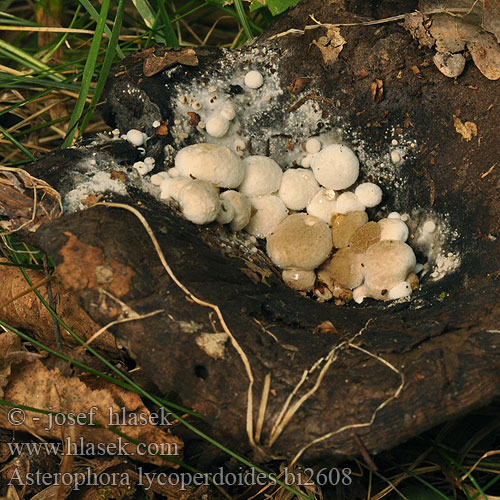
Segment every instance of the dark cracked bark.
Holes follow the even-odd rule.
[[[309,445],[303,457],[311,458],[355,456],[360,451],[353,434],[373,453],[392,447],[445,420],[486,404],[500,393],[499,239],[498,168],[481,177],[499,159],[500,89],[497,83],[486,80],[470,63],[457,82],[445,78],[432,66],[432,53],[418,47],[398,24],[341,28],[346,43],[337,62],[327,66],[312,41],[325,33],[319,29],[266,41],[269,36],[310,23],[306,16],[312,12],[325,23],[359,20],[356,14],[339,11],[321,1],[304,2],[255,43],[267,49],[285,88],[301,76],[313,79],[301,96],[321,96],[326,127],[340,119],[361,135],[375,153],[386,147],[385,129],[411,129],[420,146],[416,158],[406,162],[400,173],[405,188],[388,193],[387,204],[407,212],[415,208],[443,215],[458,235],[452,248],[462,256],[460,269],[437,282],[425,282],[409,303],[394,305],[371,302],[361,305],[337,306],[303,298],[285,286],[259,253],[253,261],[235,249],[222,248],[219,226],[198,227],[181,219],[175,211],[130,185],[127,197],[107,197],[137,207],[154,230],[172,272],[195,296],[219,307],[235,342],[228,339],[212,308],[195,303],[169,278],[143,226],[133,214],[121,208],[97,207],[44,222],[35,233],[24,232],[25,238],[54,256],[64,286],[74,291],[91,317],[104,326],[120,312],[116,300],[102,294],[103,288],[141,314],[162,308],[165,313],[114,327],[113,332],[162,393],[176,396],[183,405],[195,408],[210,423],[212,435],[243,452],[254,449],[257,459],[280,456],[290,458]],[[152,121],[170,121],[176,85],[218,68],[228,54],[200,49],[198,67],[178,66],[149,78],[143,76],[143,63],[152,51],[139,53],[123,62],[108,83],[105,114],[111,125],[121,129],[140,128],[153,135]],[[135,149],[119,142],[53,153],[32,166],[31,172],[48,182],[63,195],[74,187],[74,171],[81,167],[78,160],[95,152],[103,165],[132,164],[138,156]],[[477,125],[481,140],[464,141],[453,127],[453,115],[460,114]],[[260,440],[253,446],[249,445],[248,419],[253,423],[252,439],[255,435],[266,379],[270,387]],[[155,135],[147,147],[160,165],[164,146],[173,142],[170,135]],[[378,79],[383,81],[384,99],[376,103],[372,98],[370,84]],[[254,380],[252,391],[253,410],[248,417],[249,376],[241,351],[248,360]],[[236,59],[244,64],[251,48],[240,50]],[[3,207],[5,213],[15,216],[15,207]],[[211,351],[204,343],[208,338],[215,348]],[[159,47],[154,52],[160,56],[167,50]],[[285,92],[283,102],[290,102],[290,95]],[[280,418],[283,430],[275,431]]]

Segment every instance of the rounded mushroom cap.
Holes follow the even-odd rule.
[[[346,146],[341,144],[333,144],[325,147],[316,155],[312,164],[312,170],[317,181],[323,186],[329,189],[339,190],[346,189],[352,185],[357,180],[359,173],[359,162],[356,156],[352,150]]]
[[[221,200],[231,205],[234,212],[234,216],[231,222],[231,227],[234,231],[238,231],[244,228],[249,223],[251,215],[251,204],[249,199],[245,196],[237,191],[231,190],[223,192],[220,196]]]
[[[331,232],[333,245],[337,248],[342,248],[348,246],[350,238],[364,225],[368,222],[368,215],[363,211],[356,211],[345,214],[337,214],[332,217],[331,222],[332,227]]]
[[[338,196],[337,201],[337,213],[345,214],[350,212],[363,211],[365,210],[365,206],[358,198],[355,193],[349,192],[344,192]]]
[[[221,198],[221,206],[219,214],[215,220],[220,224],[227,224],[231,222],[234,218],[235,213],[232,204],[226,200]]]
[[[215,220],[219,213],[220,209],[220,202],[218,192],[212,184],[201,180],[189,180],[179,193],[179,203],[184,217],[195,224],[206,224]]]
[[[310,170],[299,168],[289,169],[283,173],[278,195],[287,207],[292,210],[303,210],[311,200],[314,195],[318,192],[320,188],[316,180]]]
[[[414,269],[416,262],[415,254],[411,248],[405,243],[395,240],[383,240],[369,247],[364,255],[362,259],[365,284],[371,296],[377,299],[387,299],[388,292],[394,287],[405,280],[408,274]]]
[[[382,192],[381,188],[377,185],[371,182],[367,182],[361,184],[357,186],[355,190],[355,194],[361,203],[366,207],[374,207],[380,204],[382,197]]]
[[[306,292],[312,290],[314,286],[316,278],[314,271],[310,271],[293,269],[283,270],[282,275],[283,281],[291,288],[300,291]]]
[[[187,178],[193,178],[212,183],[219,187],[232,188],[239,186],[244,177],[244,171],[241,159],[235,153],[225,146],[205,143],[201,143],[188,146],[180,150],[175,158],[175,165],[181,175]]]
[[[380,235],[380,240],[398,240],[404,242],[408,239],[409,233],[408,226],[402,220],[394,218],[385,218],[377,222],[380,227],[381,232]]]
[[[211,136],[217,138],[223,137],[227,132],[229,128],[230,124],[229,120],[223,116],[218,114],[213,114],[207,121],[205,126],[206,128],[206,132]]]
[[[353,252],[351,248],[346,247],[338,250],[334,255],[329,264],[328,269],[334,283],[339,286],[344,288],[353,289],[362,284],[363,280],[363,269],[361,265],[361,255]]]
[[[135,146],[141,146],[144,142],[144,136],[142,132],[136,129],[132,129],[128,131],[126,135],[127,141],[131,144]]]
[[[152,175],[150,180],[153,185],[160,186],[163,180],[168,178],[170,177],[168,173],[169,172],[163,171]]]
[[[255,236],[258,238],[265,238],[274,232],[279,223],[288,215],[288,210],[280,198],[274,195],[267,195],[259,197],[254,197],[250,198],[250,202],[255,212],[252,215],[248,224],[244,229],[250,234]]]
[[[262,196],[276,192],[280,186],[283,174],[281,169],[277,162],[265,156],[254,155],[256,156],[250,156],[242,160],[244,169],[244,175],[243,180],[239,187],[239,191],[247,196]]]
[[[248,87],[254,89],[260,88],[263,84],[264,80],[262,75],[259,71],[253,70],[247,73],[244,78],[244,84]]]
[[[313,270],[324,262],[328,257],[332,248],[330,229],[326,223],[320,219],[303,213],[297,213],[289,216],[278,225],[272,235],[268,237],[267,246],[267,252],[273,263],[279,267],[288,269]]]
[[[307,206],[307,212],[308,214],[319,218],[330,225],[332,216],[336,211],[336,193],[332,190],[326,190],[325,188],[321,188],[313,197]]]
[[[405,297],[410,296],[412,292],[411,284],[407,281],[404,281],[393,287],[388,293],[387,296],[387,300],[394,300]]]
[[[466,61],[465,57],[461,53],[454,54],[447,52],[445,53],[437,52],[433,58],[434,63],[440,72],[446,76],[451,78],[455,78],[459,76],[463,72],[465,67]]]
[[[160,199],[167,199],[172,198],[177,201],[179,201],[179,196],[180,192],[186,185],[191,180],[181,177],[172,178],[168,177],[161,180],[160,187],[161,191],[160,195]]]
[[[321,149],[322,145],[320,140],[319,139],[315,137],[311,137],[306,141],[305,145],[305,149],[307,153],[318,153]]]

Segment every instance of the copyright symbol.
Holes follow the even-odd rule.
[[[12,425],[17,426],[21,425],[25,422],[26,416],[25,412],[23,409],[19,408],[11,408],[8,413],[8,422]]]

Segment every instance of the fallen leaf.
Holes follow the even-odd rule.
[[[405,15],[403,24],[404,28],[408,30],[414,39],[418,41],[420,46],[432,47],[434,45],[435,41],[429,32],[429,29],[432,23],[428,16],[425,15],[420,12],[416,12]]]
[[[178,64],[190,66],[198,66],[198,59],[196,53],[193,49],[184,49],[186,50],[174,51],[169,51],[165,54],[159,55],[152,53],[144,60],[143,67],[143,72],[146,77],[150,77],[155,75],[167,68],[173,66],[174,64]]]
[[[383,81],[379,79],[375,79],[377,80],[372,81],[370,85],[370,87],[372,99],[375,103],[379,103],[383,100],[384,90],[383,85]]]
[[[119,180],[123,182],[125,182],[127,181],[127,177],[124,172],[119,171],[115,170],[112,170],[110,173],[110,178],[113,180]]]
[[[124,458],[129,457],[142,462],[177,467],[176,463],[155,454],[157,453],[177,459],[181,459],[183,444],[181,440],[154,424],[156,416],[164,419],[165,426],[169,424],[168,413],[153,415],[144,405],[139,395],[102,380],[98,381],[99,389],[94,389],[92,385],[94,379],[87,376],[84,381],[76,376],[68,377],[57,368],[49,368],[39,359],[13,366],[7,385],[0,393],[0,397],[19,404],[61,413],[58,419],[26,410],[24,423],[17,425],[9,419],[2,418],[1,427],[13,430],[24,430],[43,437],[57,440],[68,439],[68,429],[75,431],[75,441],[72,440],[70,446],[79,455],[100,455],[96,450],[105,449],[109,455]],[[136,445],[125,438],[112,433],[108,428],[86,425],[76,420],[79,414],[87,420],[107,426],[129,436],[143,445]]]
[[[483,0],[483,14],[482,25],[485,30],[493,34],[496,38],[498,43],[500,43],[500,0]]]
[[[473,136],[477,136],[478,131],[477,130],[477,125],[473,122],[467,121],[463,122],[455,115],[453,115],[455,129],[465,140],[470,141]]]
[[[334,28],[329,28],[326,35],[321,37],[317,41],[313,40],[313,44],[317,46],[321,52],[324,63],[328,65],[333,63],[336,61],[346,42],[340,33],[340,29],[336,27],[332,27]]]
[[[197,126],[200,121],[200,115],[194,112],[189,112],[187,113],[190,118],[189,120],[189,124],[192,126]]]
[[[324,333],[333,333],[337,335],[338,331],[331,321],[327,320],[321,323],[315,327],[313,331],[315,332]]]
[[[96,195],[94,194],[89,194],[85,199],[81,200],[82,204],[88,207],[90,207],[94,205],[100,201],[103,197],[105,195],[101,194]]]
[[[306,88],[312,79],[311,77],[296,77],[294,81],[291,85],[286,86],[286,88],[289,92],[293,94],[297,94],[299,93]]]

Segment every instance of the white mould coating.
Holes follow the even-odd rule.
[[[219,194],[212,184],[201,180],[193,180],[187,182],[180,191],[178,200],[184,217],[195,224],[206,224],[215,220],[219,214],[220,208],[220,203]]]
[[[359,174],[359,163],[358,159],[352,150],[347,146],[340,144],[330,144],[324,148],[316,155],[312,164],[312,169],[317,180],[321,185],[329,189],[340,190],[346,189],[356,182]]]
[[[283,173],[279,165],[272,159],[264,156],[256,155],[243,159],[244,177],[242,182],[239,187],[239,191],[249,197],[260,196],[274,193],[279,189],[282,179]]]
[[[371,182],[367,182],[361,184],[357,186],[354,192],[357,197],[362,204],[366,207],[372,208],[380,204],[382,200],[382,192],[381,188],[377,185]]]
[[[251,217],[249,223],[244,229],[250,234],[259,238],[265,238],[272,234],[276,227],[288,214],[288,210],[280,198],[274,195],[266,195],[259,197],[254,197],[250,198],[250,202],[255,212]]]
[[[244,78],[244,84],[249,88],[253,89],[257,89],[261,87],[263,85],[264,81],[263,75],[258,71],[254,70],[247,72]]]
[[[234,215],[230,224],[233,231],[240,231],[250,222],[252,206],[249,199],[244,195],[234,190],[223,191],[220,197],[223,203],[229,204],[233,207]]]
[[[313,197],[306,208],[308,214],[317,217],[330,225],[332,216],[336,211],[337,202],[336,199],[336,193],[332,190],[328,190],[324,188],[321,188]]]
[[[238,187],[243,180],[244,170],[241,159],[231,150],[223,146],[205,143],[201,143],[188,146],[179,151],[175,158],[175,165],[181,175],[187,178],[194,178],[209,182],[219,187],[228,188]]]
[[[407,225],[401,220],[393,218],[387,218],[378,221],[381,231],[380,240],[396,240],[404,242],[408,239],[409,234],[409,230]]]
[[[354,193],[347,191],[338,196],[337,200],[336,209],[337,213],[344,214],[351,212],[359,211],[361,212],[365,211],[365,207]]]
[[[287,207],[292,210],[303,210],[308,204],[320,188],[314,176],[310,170],[301,168],[289,169],[284,172],[278,194],[280,198]]]

